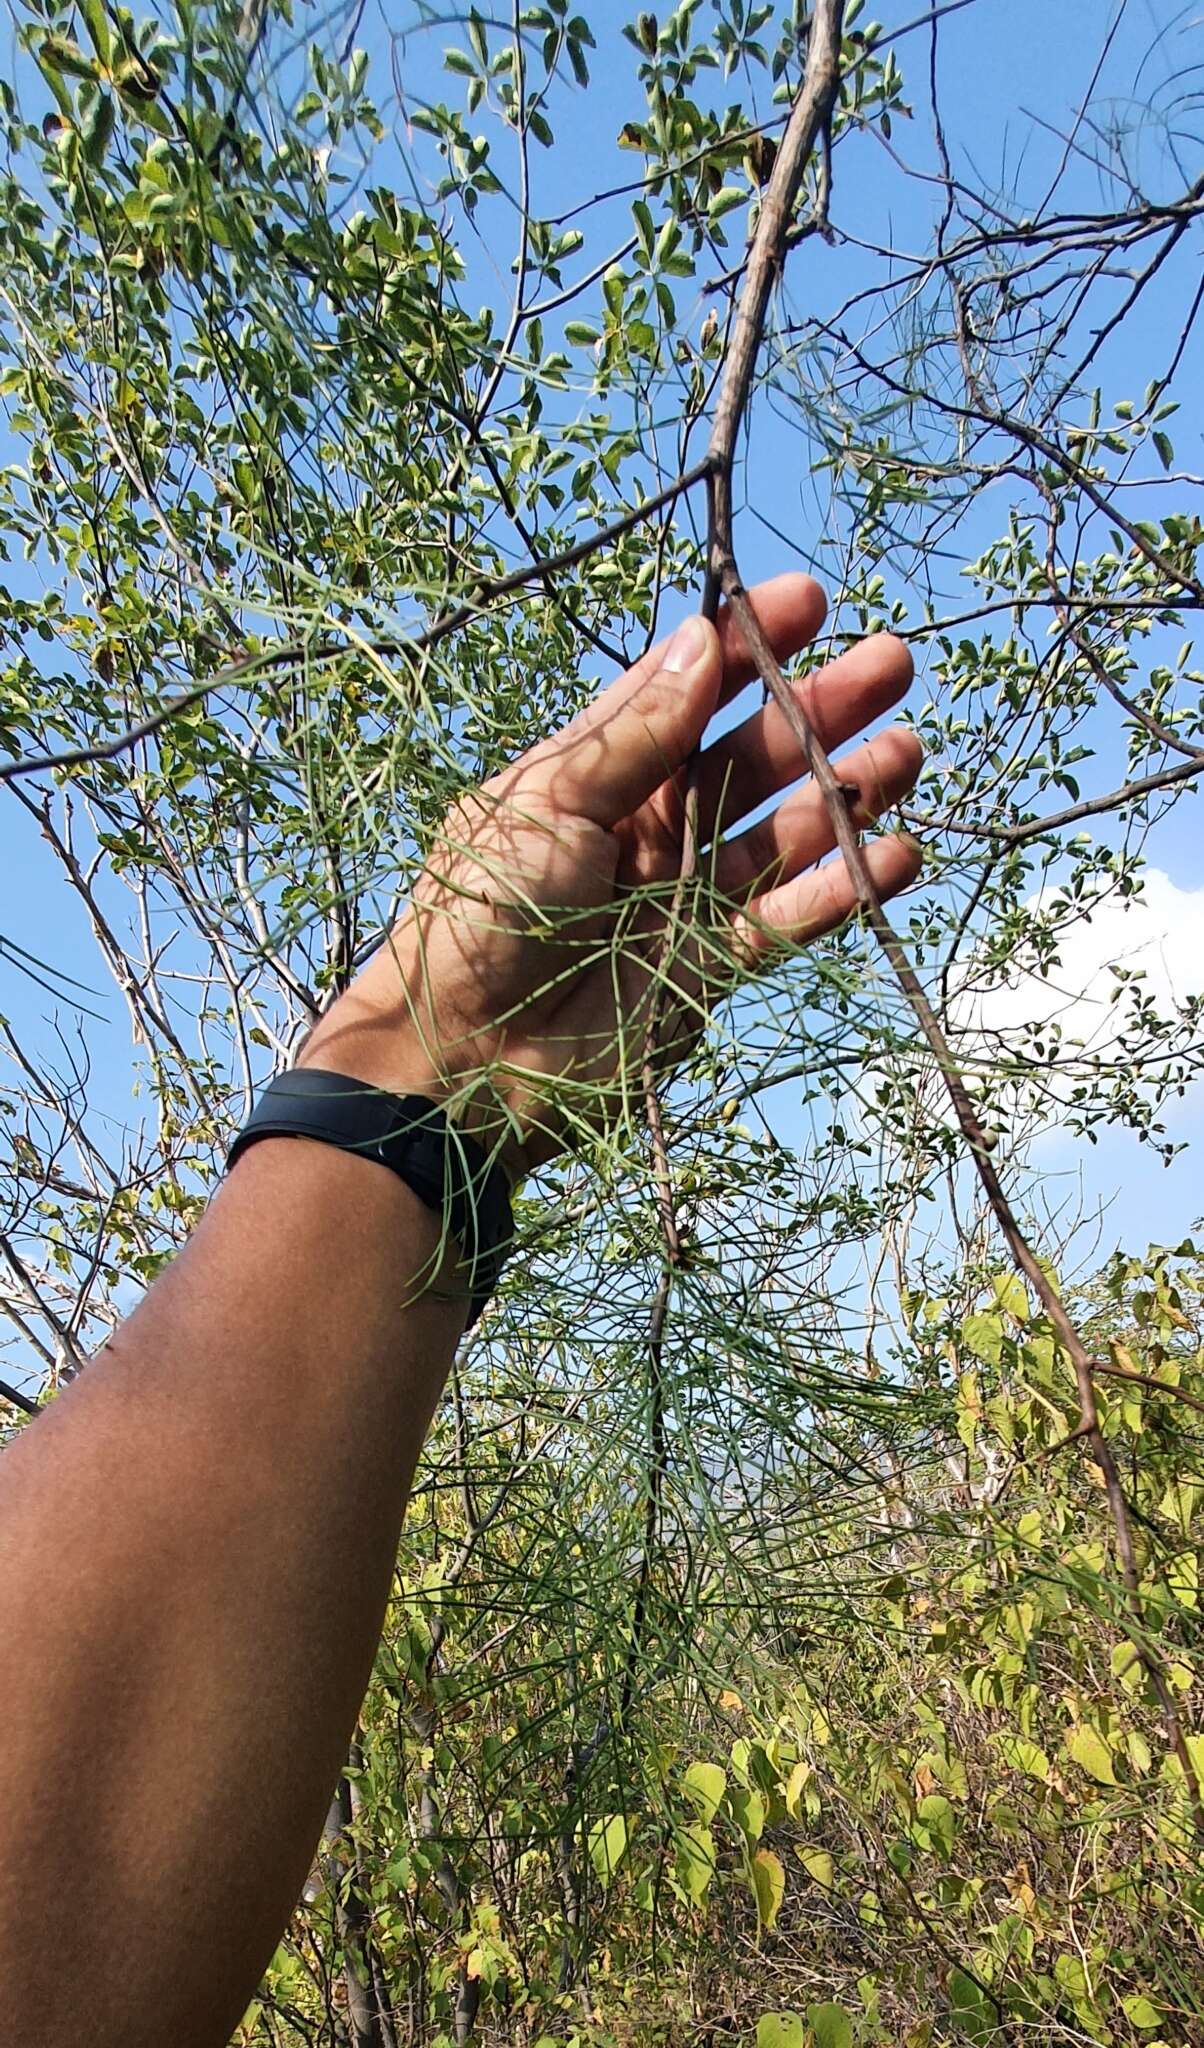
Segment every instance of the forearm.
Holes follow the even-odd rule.
[[[442,1238],[438,1222],[388,1169],[307,1139],[269,1139],[245,1153],[192,1243],[103,1356],[19,1441],[0,1471],[0,1803],[12,1852],[0,1860],[0,1979],[16,2035],[40,2048],[220,2048],[251,1995],[301,1886],[371,1665],[409,1478],[467,1310],[423,1283]],[[303,1059],[378,1088],[442,1100],[483,1148],[517,1174],[550,1157],[585,1123],[604,1125],[647,1060],[679,1056],[731,975],[833,926],[861,900],[851,873],[835,862],[825,804],[805,787],[735,838],[721,832],[802,774],[805,760],[780,710],[769,704],[700,755],[697,826],[712,882],[672,948],[650,903],[631,916],[646,885],[677,891],[686,845],[679,775],[714,713],[754,671],[730,618],[688,621],[573,721],[455,807],[439,830],[407,916],[314,1033]],[[850,734],[897,699],[911,666],[905,650],[883,633],[800,685],[824,742]],[[914,737],[896,730],[840,761],[840,779],[861,789],[866,815],[905,794],[919,765]],[[765,631],[783,652],[800,645],[823,611],[808,579],[786,578],[763,592]],[[915,876],[915,846],[883,838],[866,855],[883,897]],[[462,1237],[476,1238],[474,1220],[452,1188]]]
[[[383,1168],[302,1139],[259,1143],[239,1163],[189,1246],[105,1352],[5,1456],[0,1490],[0,1801],[9,1840],[28,1845],[0,1869],[0,1976],[8,2009],[37,2047],[224,2043],[252,1993],[302,1885],[370,1671],[412,1470],[467,1311],[426,1284],[439,1226],[400,1180]],[[65,1921],[71,1943],[47,1938]]]

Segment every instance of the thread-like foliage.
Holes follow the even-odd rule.
[[[22,2],[4,116],[0,519],[10,568],[0,602],[0,774],[12,841],[61,889],[62,925],[5,931],[3,1236],[14,1413],[70,1378],[192,1227],[248,1103],[387,930],[448,810],[726,579],[789,554],[828,583],[830,618],[808,667],[868,631],[900,632],[922,668],[911,706],[929,764],[905,818],[928,853],[899,934],[968,1091],[974,1129],[1086,1350],[1098,1411],[1094,1456],[1051,1307],[1004,1266],[931,1050],[860,922],[730,994],[731,962],[709,957],[689,1065],[673,1085],[628,1047],[602,1136],[585,1090],[565,1093],[575,1149],[522,1191],[519,1252],[458,1366],[419,1475],[377,1673],[308,1897],[242,2030],[246,2043],[751,2041],[760,2048],[1049,2034],[1055,2041],[1204,2041],[1191,1773],[1202,1773],[1198,1585],[1202,1328],[1196,1249],[1092,1261],[1023,1158],[1033,1129],[1129,1130],[1153,1164],[1178,1142],[1167,1108],[1198,1074],[1200,1002],[1160,1003],[1121,959],[1105,1024],[1089,1036],[1048,1003],[1002,1028],[1001,985],[1055,986],[1065,948],[1101,905],[1141,899],[1149,844],[1204,767],[1193,615],[1204,601],[1197,486],[1170,437],[1199,430],[1190,379],[1204,191],[1194,102],[1151,34],[1147,116],[1103,124],[1112,45],[1101,14],[1093,101],[1059,107],[1072,140],[996,179],[955,91],[983,31],[955,5],[882,25],[826,6],[837,62],[754,300],[744,297],[818,32],[803,7],[695,0],[629,21],[550,4],[374,22],[264,5],[183,7],[154,22],[96,0]],[[630,902],[606,943],[615,960],[653,911],[667,927],[655,994],[715,888],[707,844],[676,884]],[[1109,1484],[1133,1536],[1128,1588]]]

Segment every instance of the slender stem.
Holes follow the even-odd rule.
[[[496,599],[583,560],[655,514],[707,475],[711,464],[708,456],[605,526],[553,556],[540,558],[499,577],[479,581],[471,598],[443,614],[430,627],[409,639],[372,640],[371,651],[380,655],[400,655],[410,658],[429,651],[444,639],[479,617]],[[331,660],[355,650],[344,643],[322,643],[304,650],[292,644],[244,656],[221,668],[206,680],[172,698],[139,724],[108,740],[54,754],[28,756],[0,764],[0,782],[50,770],[113,758],[128,750],[217,689],[246,679],[253,674],[297,661],[303,651],[311,662]]]
[[[854,884],[866,923],[876,936],[936,1062],[960,1128],[971,1152],[986,1198],[1017,1267],[1041,1303],[1074,1370],[1081,1414],[1077,1434],[1089,1441],[1104,1481],[1122,1578],[1135,1624],[1141,1633],[1136,1646],[1159,1705],[1169,1745],[1179,1761],[1190,1796],[1197,1830],[1204,1836],[1204,1798],[1161,1660],[1144,1635],[1141,1596],[1127,1506],[1113,1452],[1100,1424],[1094,1392],[1093,1361],[1050,1278],[1028,1242],[1008,1198],[992,1157],[992,1142],[984,1132],[946,1038],[916,972],[878,897],[841,783],[764,636],[733,561],[724,578],[725,593],[763,677],[801,749],[823,797],[838,846]]]
[[[711,440],[710,524],[706,599],[713,602],[716,584],[722,589],[749,649],[822,794],[835,838],[866,921],[883,951],[934,1058],[991,1210],[1015,1263],[1042,1306],[1074,1370],[1081,1417],[1072,1436],[1088,1441],[1105,1483],[1120,1570],[1134,1624],[1134,1642],[1159,1704],[1168,1741],[1181,1766],[1198,1830],[1204,1835],[1204,1798],[1161,1660],[1146,1636],[1128,1509],[1113,1452],[1099,1421],[1093,1378],[1093,1361],[1047,1272],[1027,1242],[992,1157],[992,1150],[939,1021],[902,943],[885,913],[866,861],[844,787],[772,651],[739,574],[734,549],[731,479],[735,448],[754,376],[771,290],[781,268],[797,193],[812,146],[830,121],[838,87],[843,0],[818,0],[812,18],[806,70],[768,186],[748,262]],[[1005,421],[1033,449],[1056,461],[1096,502],[1099,495],[1083,471],[1022,421]],[[1145,542],[1141,551],[1170,577],[1199,597],[1202,587]]]
[[[715,618],[725,562],[731,561],[731,478],[736,442],[752,385],[764,319],[799,187],[817,135],[827,133],[839,85],[839,53],[843,0],[820,0],[813,18],[803,79],[764,194],[726,360],[707,456],[697,469],[708,477],[708,541],[706,577],[701,608],[705,617]],[[651,1306],[647,1342],[649,1366],[649,1471],[642,1550],[622,1693],[622,1713],[627,1713],[644,1636],[653,1556],[659,1530],[665,1458],[663,1349],[674,1276],[682,1261],[682,1244],[655,1068],[670,957],[687,890],[696,873],[698,845],[698,751],[687,766],[679,870],[662,944],[645,1037],[643,1087],[665,1264]]]
[[[1020,845],[1033,838],[1046,835],[1087,817],[1104,814],[1148,794],[1192,780],[1204,772],[1203,755],[1133,780],[1108,793],[1076,803],[1059,812],[1011,826],[1001,826],[952,820],[940,821],[937,828],[942,831],[987,839],[1005,848]],[[931,825],[934,821],[910,810],[903,812],[910,822]]]

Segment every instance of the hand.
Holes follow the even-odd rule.
[[[771,702],[702,752],[698,773],[699,887],[666,946],[667,912],[680,868],[686,764],[714,713],[756,673],[735,622],[722,610],[716,627],[694,616],[605,691],[564,730],[537,745],[449,812],[408,910],[377,955],[312,1034],[302,1062],[348,1072],[392,1090],[438,1096],[468,1128],[495,1136],[511,1172],[520,1172],[560,1150],[573,1126],[595,1126],[639,1095],[650,1035],[661,1069],[675,1062],[703,1026],[708,1006],[777,951],[799,947],[842,922],[856,906],[856,892],[841,858],[816,866],[835,846],[823,799],[810,780],[791,792],[772,815],[726,838],[727,829],[804,773],[804,761],[779,709]],[[823,745],[845,741],[900,700],[911,682],[912,659],[901,641],[882,633],[869,638],[793,686]],[[862,824],[899,802],[913,785],[923,756],[914,733],[896,725],[837,761],[839,779],[861,791],[855,815]],[[752,600],[775,652],[784,659],[809,642],[825,616],[824,596],[812,578],[791,573],[760,586]],[[883,899],[914,880],[922,858],[914,841],[897,834],[868,844],[866,860]]]

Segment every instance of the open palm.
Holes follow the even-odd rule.
[[[687,762],[714,714],[756,673],[733,618],[722,611],[715,627],[696,617],[622,676],[565,729],[535,746],[448,814],[409,908],[377,956],[312,1037],[305,1060],[355,1072],[357,1053],[371,1043],[371,1078],[380,1079],[383,1060],[397,1091],[439,1095],[474,1128],[495,1130],[514,1171],[553,1154],[574,1122],[601,1122],[637,1086],[650,1031],[662,1064],[679,1056],[714,1000],[776,950],[798,946],[839,924],[855,906],[855,889],[835,847],[827,812],[780,710],[771,702],[703,749],[697,769],[700,886],[670,931],[666,917],[681,864]],[[886,634],[872,636],[794,686],[826,748],[852,737],[903,697],[913,670],[906,647]],[[856,814],[866,822],[903,798],[917,776],[922,752],[912,731],[896,725],[838,761],[840,778],[861,793]],[[812,579],[792,573],[754,590],[753,603],[775,652],[783,659],[811,641],[824,616],[824,596]],[[898,835],[876,839],[866,851],[871,873],[884,899],[914,879],[921,856],[913,841]],[[771,795],[791,790],[775,811],[733,831]]]

